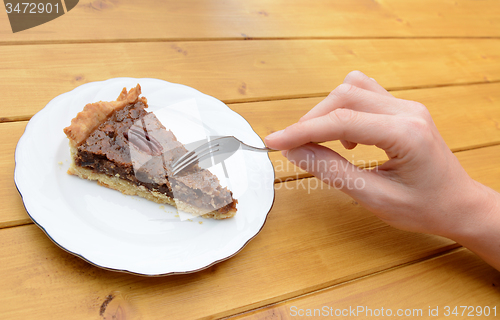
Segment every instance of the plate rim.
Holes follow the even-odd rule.
[[[276,172],[272,169],[273,177],[272,200],[259,229],[242,244],[240,248],[233,253],[219,259],[217,259],[201,267],[194,269],[182,271],[173,271],[162,273],[143,273],[119,268],[115,268],[102,265],[91,260],[82,254],[68,249],[63,245],[54,239],[42,224],[34,218],[27,208],[25,198],[18,184],[18,151],[23,139],[26,139],[26,134],[30,125],[33,125],[33,119],[48,111],[49,105],[55,100],[63,96],[68,95],[77,90],[83,89],[87,86],[100,84],[105,85],[106,82],[110,82],[124,80],[133,80],[139,82],[143,80],[161,81],[168,85],[170,84],[184,87],[189,90],[193,90],[211,99],[215,99],[225,106],[228,111],[239,117],[246,122],[254,134],[263,142],[262,138],[257,134],[246,118],[234,111],[225,103],[214,97],[189,86],[183,84],[171,82],[161,79],[145,77],[146,78],[120,77],[97,81],[88,82],[76,87],[71,90],[58,95],[50,100],[44,107],[32,116],[26,125],[24,130],[16,145],[14,156],[14,183],[19,194],[26,212],[34,224],[44,232],[44,233],[56,246],[94,266],[110,271],[146,277],[162,277],[172,275],[177,275],[195,273],[209,268],[214,265],[229,259],[241,252],[262,230],[267,222],[270,213],[274,206],[276,196],[276,192],[274,188],[274,182],[276,179]],[[272,167],[272,161],[267,153],[267,157]]]

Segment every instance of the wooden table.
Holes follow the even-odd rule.
[[[299,319],[319,311],[355,319],[351,309],[362,310],[357,318],[377,318],[390,313],[413,314],[409,318],[428,318],[430,310],[438,309],[438,318],[463,319],[461,306],[488,306],[500,315],[500,274],[459,244],[436,236],[404,232],[385,225],[350,198],[335,189],[317,188],[308,191],[308,186],[319,183],[306,173],[287,165],[281,155],[271,155],[276,171],[276,200],[263,231],[235,257],[194,274],[149,278],[99,269],[60,249],[29,219],[13,180],[15,146],[29,119],[53,98],[84,83],[118,77],[150,77],[185,84],[219,99],[247,119],[261,138],[294,122],[342,82],[348,71],[358,69],[373,77],[396,96],[425,103],[446,142],[472,177],[500,192],[500,1],[405,0],[185,1],[81,0],[73,10],[46,24],[13,35],[5,12],[0,21],[0,83],[2,102],[0,109],[0,258],[0,319],[182,319],[234,317],[238,319]],[[330,146],[358,165],[385,160],[385,154],[376,148],[360,146],[352,151],[345,151],[338,142],[330,142]],[[446,307],[458,307],[458,315],[445,316]]]

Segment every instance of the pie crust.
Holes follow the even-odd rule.
[[[86,105],[64,130],[69,140],[71,161],[68,173],[89,180],[96,180],[99,184],[129,195],[136,195],[157,203],[173,205],[180,210],[207,218],[222,219],[233,217],[236,212],[237,200],[232,198],[232,193],[226,188],[222,188],[217,177],[208,171],[195,165],[183,175],[172,177],[170,164],[187,151],[170,130],[165,129],[154,115],[144,110],[147,106],[147,98],[139,97],[142,88],[138,85],[129,91],[124,88],[116,101],[91,103]]]

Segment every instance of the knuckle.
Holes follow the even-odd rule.
[[[301,121],[303,122],[298,122],[286,128],[285,131],[287,133],[293,134],[305,132],[306,131],[308,127],[308,123],[305,121]]]
[[[344,83],[348,83],[352,84],[360,82],[366,79],[367,77],[365,74],[358,70],[355,70],[348,73],[344,80]]]
[[[345,173],[344,171],[337,167],[331,167],[330,169],[325,172],[325,176],[321,179],[325,182],[337,189],[341,189],[344,187]]]
[[[417,141],[419,142],[423,142],[430,139],[433,139],[434,123],[430,114],[426,106],[421,103],[412,101],[410,102],[411,112],[412,116],[408,117],[405,122],[407,133]]]
[[[417,142],[421,144],[432,138],[432,129],[430,123],[424,119],[415,117],[413,117],[406,121],[406,128],[408,136],[412,138]]]
[[[305,141],[311,141],[311,126],[310,122],[306,121],[301,121],[303,122],[298,122],[290,126],[285,129],[285,133],[290,137],[294,137],[296,139],[301,139]]]
[[[430,118],[430,114],[427,108],[424,104],[417,102],[412,102],[412,104],[411,106],[414,113],[419,116],[427,120]]]
[[[344,108],[339,108],[330,112],[329,115],[330,119],[335,123],[350,123],[354,121],[356,116],[353,110]]]
[[[328,96],[340,99],[344,99],[356,93],[357,87],[354,86],[350,84],[344,83],[342,83],[334,90]]]
[[[428,123],[424,119],[418,118],[412,117],[414,118],[410,118],[408,122],[407,120],[407,128],[412,131],[420,133],[428,131]]]

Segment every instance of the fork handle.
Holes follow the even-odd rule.
[[[271,152],[280,151],[280,150],[268,148],[268,147],[261,148],[250,146],[247,145],[242,143],[241,146],[243,150],[255,151],[260,152]]]

